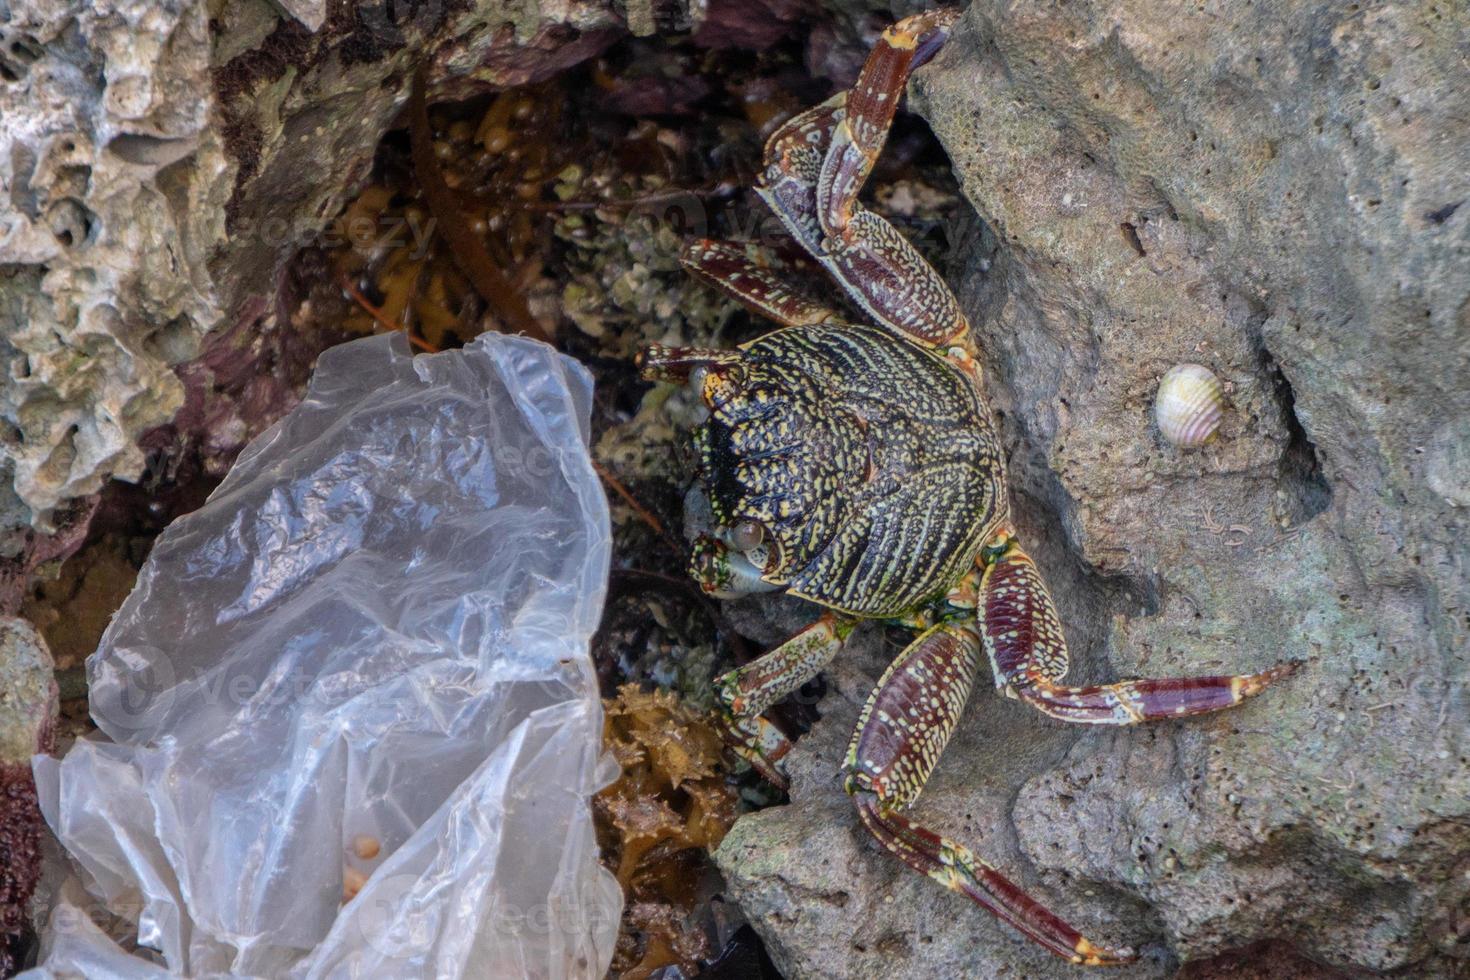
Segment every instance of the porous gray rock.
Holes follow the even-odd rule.
[[[776,964],[788,978],[991,977],[1061,978],[1075,976],[1075,968],[1024,940],[970,903],[909,870],[876,844],[858,822],[851,801],[843,791],[839,769],[860,709],[880,672],[900,649],[906,634],[869,625],[854,633],[844,654],[825,675],[829,688],[820,705],[823,715],[788,757],[792,804],[760,810],[739,819],[715,855],[731,895],[761,933]],[[1119,944],[1151,942],[1151,916],[1143,904],[1114,889],[1080,881],[1066,872],[1039,874],[1029,867],[1009,814],[1013,800],[1030,773],[1048,770],[1064,761],[1073,734],[981,686],[918,808],[927,826],[970,844],[974,850],[1060,913],[1090,927],[1094,938]],[[1129,977],[1162,978],[1172,975],[1170,954],[1153,943]],[[759,638],[778,642],[774,631]]]
[[[428,83],[437,94],[463,95],[548,76],[600,50],[623,31],[611,3],[600,0],[402,4],[275,4],[259,0],[213,6],[196,0],[95,4],[69,0],[0,5],[0,349],[7,381],[0,388],[0,476],[14,489],[0,500],[0,559],[24,553],[23,528],[51,529],[54,518],[112,478],[137,479],[146,464],[141,438],[172,420],[188,401],[227,457],[293,403],[287,392],[272,393],[268,418],[243,408],[204,406],[223,360],[265,376],[275,369],[278,344],[260,343],[289,307],[283,263],[317,235],[369,172],[377,143],[405,101],[413,69],[431,56]],[[212,331],[228,341],[204,350],[204,336]],[[186,376],[203,351],[211,363]]]
[[[1021,533],[1058,599],[1079,679],[1236,671],[1302,657],[1303,671],[1240,709],[1210,717],[1117,732],[1067,729],[979,689],[917,812],[1013,874],[1094,938],[1143,946],[1157,957],[1143,974],[1272,938],[1335,967],[1425,977],[1462,976],[1470,956],[1470,671],[1466,453],[1470,435],[1470,77],[1463,69],[1470,17],[1462,6],[1403,3],[1349,5],[1299,0],[1219,8],[1169,0],[1020,4],[975,0],[942,54],[910,86],[911,105],[932,124],[978,217],[960,215],[949,275],[971,316],[1007,449]],[[864,838],[835,778],[857,704],[894,647],[837,666],[821,722],[797,745],[792,803],[741,819],[716,855],[734,893],[790,976],[1074,976],[965,903],[908,873]],[[1218,439],[1197,453],[1170,448],[1152,427],[1150,405],[1160,375],[1182,361],[1203,362],[1229,383],[1231,406]]]
[[[57,710],[57,689],[52,674],[53,662],[45,643],[34,627],[25,620],[13,617],[0,617],[0,764],[24,763],[28,769],[32,754],[49,749]]]
[[[144,462],[135,435],[168,419],[182,402],[182,387],[168,368],[188,354],[188,341],[219,318],[204,259],[224,238],[223,214],[207,200],[223,186],[229,163],[208,127],[210,103],[199,95],[208,77],[209,41],[203,4],[124,3],[101,8],[65,0],[6,6],[0,21],[0,306],[0,349],[7,379],[0,389],[0,415],[6,424],[0,447],[17,499],[5,517],[48,528],[55,507],[96,491],[109,473],[136,478]]]

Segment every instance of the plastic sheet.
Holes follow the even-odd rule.
[[[490,334],[462,351],[412,358],[401,336],[391,335],[350,343],[324,353],[305,403],[252,444],[204,507],[167,528],[88,666],[92,714],[108,740],[79,741],[62,761],[37,756],[35,767],[47,820],[76,863],[89,892],[110,908],[141,905],[137,939],[175,972],[193,975],[325,977],[601,977],[611,957],[622,899],[616,883],[598,864],[588,799],[616,771],[600,757],[601,711],[587,643],[600,615],[610,554],[607,506],[587,452],[591,381],[577,363],[527,339]],[[46,936],[47,959],[35,976],[64,976],[87,958],[89,977],[149,975],[97,929]]]

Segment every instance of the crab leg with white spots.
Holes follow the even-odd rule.
[[[1052,716],[1072,723],[1121,725],[1201,714],[1229,708],[1261,692],[1268,685],[1295,672],[1297,663],[1284,663],[1255,674],[1135,680],[1077,688],[1060,684],[1069,667],[1069,657],[1057,613],[1035,566],[1006,527],[996,534],[981,584],[981,612],[985,647],[998,688]]]
[[[937,272],[887,220],[863,207],[857,198],[886,139],[888,129],[911,72],[935,57],[961,12],[944,8],[904,19],[884,31],[851,90],[793,118],[768,141],[763,182],[757,190],[798,241],[821,262],[874,320],[924,345],[941,346],[965,337],[969,326],[954,297]]]
[[[717,695],[723,709],[727,739],[736,753],[747,760],[767,780],[784,789],[789,783],[780,762],[792,747],[789,740],[760,715],[820,673],[838,653],[853,627],[852,621],[828,612],[802,631],[773,650],[742,667],[723,675],[715,681]]]
[[[923,827],[900,812],[919,796],[960,717],[978,668],[980,641],[973,623],[938,625],[920,636],[893,661],[864,707],[845,764],[847,792],[854,797],[863,824],[886,849],[920,872],[971,899],[1052,952],[1082,965],[1123,964],[1135,958],[1129,949],[1108,949],[1093,943],[964,846]]]

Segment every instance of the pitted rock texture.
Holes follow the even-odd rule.
[[[1280,659],[1306,659],[1302,672],[1240,709],[1192,721],[1116,731],[1068,730],[980,689],[916,811],[1025,883],[1095,939],[1136,944],[1158,957],[1138,975],[1272,940],[1334,968],[1421,977],[1456,977],[1470,966],[1470,588],[1466,582],[1470,431],[1470,75],[1464,71],[1470,15],[1459,5],[1285,3],[1221,7],[1176,2],[976,3],[936,61],[917,75],[909,96],[946,148],[975,216],[960,216],[959,247],[945,272],[969,311],[1006,444],[1021,533],[1059,601],[1078,680],[1258,670]],[[901,869],[865,839],[835,777],[859,701],[895,647],[839,665],[823,719],[795,750],[793,803],[741,819],[717,855],[734,893],[791,976],[1074,976],[975,909]],[[1231,406],[1219,437],[1201,452],[1179,452],[1160,439],[1149,414],[1159,376],[1181,361],[1203,362],[1229,383]]]
[[[220,316],[203,261],[224,236],[221,208],[207,204],[229,169],[198,86],[207,77],[209,38],[203,5],[120,4],[103,7],[59,0],[6,6],[0,20],[0,288],[0,349],[6,378],[0,389],[0,415],[5,421],[0,464],[17,497],[3,516],[7,522],[49,525],[54,508],[95,491],[109,474],[136,478],[145,461],[134,443],[137,433],[169,419],[184,395],[169,366],[188,355],[188,342]]]
[[[19,528],[47,529],[110,478],[137,479],[159,446],[139,443],[186,408],[213,427],[208,436],[229,456],[294,402],[285,391],[267,394],[273,410],[258,418],[249,403],[262,392],[229,393],[230,380],[214,378],[224,360],[267,376],[278,360],[253,346],[290,305],[284,263],[324,227],[369,171],[376,145],[406,99],[412,70],[432,52],[428,83],[436,94],[459,95],[545,77],[600,50],[623,30],[610,4],[596,0],[336,5],[312,4],[174,2],[40,0],[0,6],[0,338],[6,380],[0,391],[0,478],[10,489],[0,501],[0,558],[26,560]],[[229,359],[218,342],[205,352],[204,335],[217,328],[226,331]],[[201,391],[230,404],[200,407]],[[190,371],[203,352],[210,362]]]

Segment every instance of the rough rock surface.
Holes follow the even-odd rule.
[[[369,170],[376,145],[407,97],[408,78],[427,50],[436,52],[429,83],[439,91],[462,94],[551,74],[606,46],[623,29],[610,4],[596,0],[387,4],[275,4],[260,0],[216,6],[193,0],[93,4],[72,0],[0,5],[0,269],[0,352],[7,378],[0,390],[1,559],[27,560],[20,527],[49,528],[60,507],[96,491],[109,477],[138,478],[148,460],[139,440],[208,392],[221,360],[249,364],[253,376],[269,375],[272,358],[252,345],[284,306],[282,263],[322,228]],[[232,453],[291,404],[277,392],[237,393],[241,408],[197,408]],[[183,366],[199,360],[205,334],[219,326],[231,350],[213,346],[210,363],[190,374]],[[252,419],[250,399],[272,401],[270,418]]]
[[[96,491],[107,472],[136,477],[144,460],[131,441],[135,433],[167,419],[182,401],[181,387],[169,371],[170,359],[186,354],[178,344],[218,318],[203,269],[203,252],[224,236],[217,210],[206,203],[228,168],[217,139],[208,130],[209,107],[195,86],[208,68],[208,37],[202,5],[185,12],[141,3],[102,8],[57,0],[7,7],[0,30],[0,227],[0,316],[6,383],[0,391],[0,413],[7,422],[2,454],[22,515],[46,525],[58,504]],[[186,254],[182,242],[195,243],[196,255]]]
[[[50,751],[57,709],[57,691],[52,675],[52,660],[43,640],[29,624],[20,619],[0,618],[0,975],[9,976],[14,969],[13,953],[27,924],[27,907],[41,870],[42,819],[37,804],[29,758],[37,752]]]
[[[1466,567],[1470,485],[1470,98],[1470,15],[1454,4],[1289,2],[1218,7],[1165,0],[1021,4],[975,0],[947,49],[911,85],[912,102],[943,142],[974,211],[947,273],[970,311],[1007,448],[1021,531],[1055,593],[1071,641],[1075,679],[1256,670],[1282,658],[1309,658],[1301,674],[1238,711],[1119,732],[1066,729],[980,687],[917,812],[1010,872],[1097,939],[1139,945],[1151,956],[1131,977],[1273,938],[1331,966],[1427,977],[1461,976],[1470,961],[1470,656]],[[790,976],[1074,976],[980,912],[909,874],[865,839],[835,777],[858,705],[895,644],[874,650],[876,632],[836,669],[820,722],[793,753],[793,803],[741,819],[716,855],[734,893]],[[1179,361],[1201,361],[1230,383],[1232,406],[1219,439],[1189,454],[1163,444],[1149,418],[1157,378]]]

